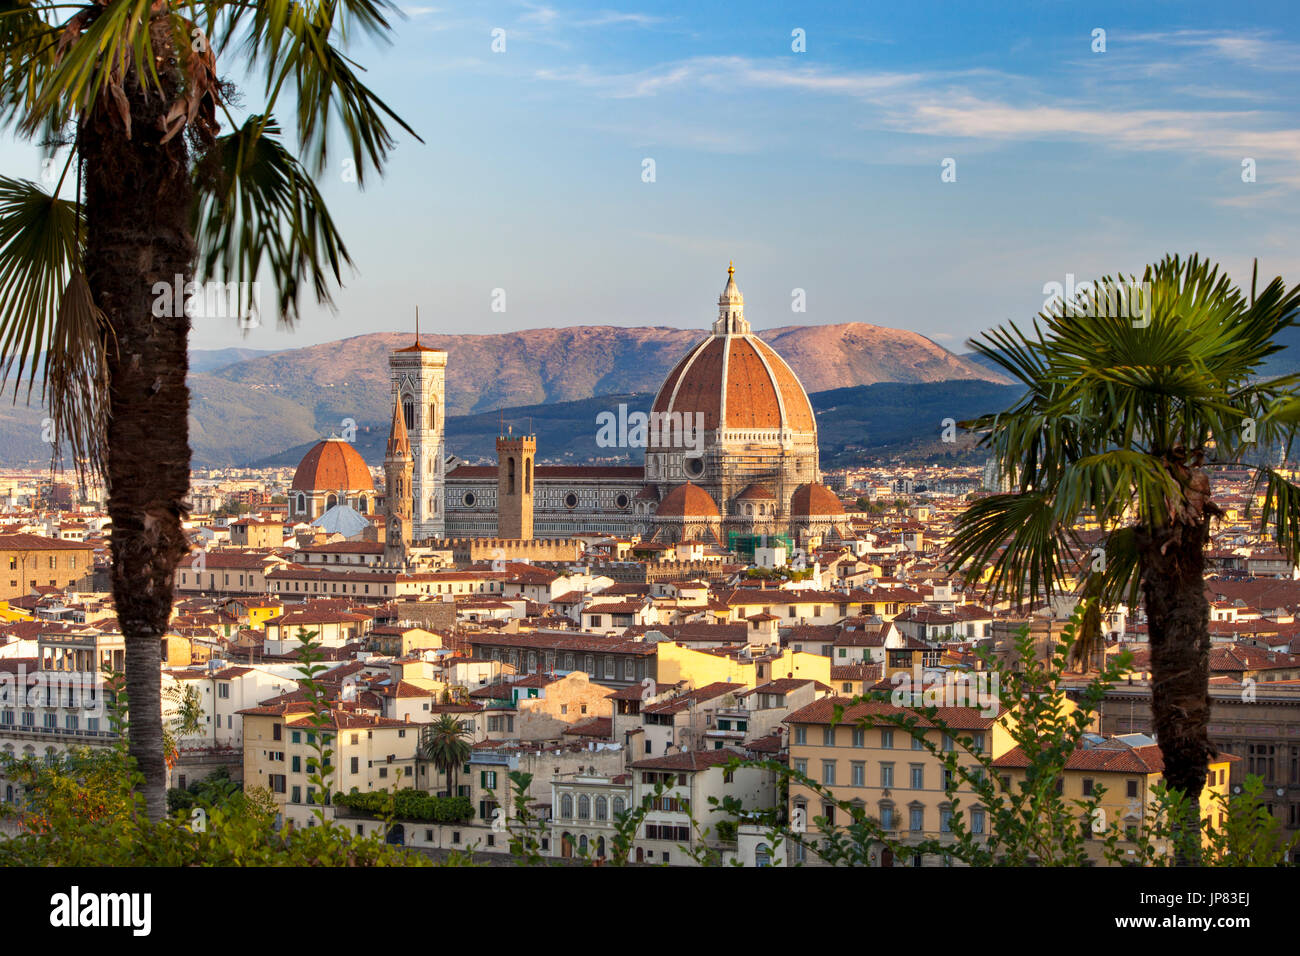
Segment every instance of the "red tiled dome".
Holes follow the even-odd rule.
[[[294,474],[291,489],[297,491],[374,491],[374,486],[369,470],[361,456],[350,443],[338,438],[330,438],[318,443],[303,458]]]
[[[689,482],[674,488],[666,495],[656,511],[658,517],[704,518],[720,518],[720,511],[711,496],[703,489]]]
[[[720,314],[711,335],[694,347],[671,371],[657,393],[651,411],[658,413],[702,414],[705,430],[727,429],[786,430],[807,434],[816,433],[816,424],[809,400],[798,378],[776,351],[753,334],[743,315],[743,301],[729,269],[729,281],[719,302]]]
[[[824,485],[819,483],[807,483],[797,487],[791,498],[791,512],[793,516],[804,517],[843,516],[845,512],[842,504],[837,495]]]
[[[815,431],[815,421],[809,400],[794,373],[771,347],[752,335],[711,335],[684,357],[663,382],[652,407],[654,412],[703,413],[705,430],[715,430],[721,425],[727,429],[779,429],[784,427],[796,432]]]

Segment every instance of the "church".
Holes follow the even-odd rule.
[[[400,564],[406,547],[434,538],[564,539],[593,534],[667,542],[700,541],[748,555],[758,541],[779,541],[796,546],[848,536],[847,518],[838,497],[820,482],[816,418],[802,384],[780,355],[751,331],[732,265],[710,333],[680,359],[660,386],[650,409],[651,420],[698,423],[701,434],[690,428],[650,428],[643,466],[537,465],[538,437],[507,432],[497,438],[497,466],[449,465],[445,436],[445,383],[447,352],[414,343],[389,355],[393,419],[385,460],[386,563]],[[347,475],[335,500],[372,504],[375,492],[360,476]],[[307,512],[323,493],[295,475],[290,510],[305,502]],[[321,445],[304,457],[302,472]]]

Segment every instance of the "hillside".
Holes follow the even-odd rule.
[[[259,460],[341,430],[347,418],[361,427],[386,425],[391,401],[387,366],[388,352],[411,342],[410,333],[373,333],[305,348],[247,356],[239,349],[195,353],[192,372],[192,443],[195,465],[233,465]],[[699,330],[578,326],[487,335],[424,335],[423,343],[448,350],[447,414],[466,415],[585,400],[600,395],[653,393],[674,364],[705,334]],[[1001,380],[993,373],[961,358],[918,334],[859,323],[776,329],[761,335],[785,356],[810,392],[884,382],[920,383],[956,379]],[[40,439],[40,410],[0,405],[0,465],[41,464],[47,451]]]
[[[969,380],[914,384],[883,383],[812,393],[809,397],[817,416],[823,467],[831,467],[870,454],[890,454],[904,451],[921,455],[953,453],[956,447],[939,441],[942,420],[947,416],[959,419],[1005,408],[1021,393],[1020,387]],[[629,412],[648,409],[653,392],[601,396],[570,402],[533,405],[447,419],[448,450],[466,461],[495,462],[495,437],[502,422],[514,426],[516,431],[531,428],[538,436],[538,460],[556,463],[614,460],[610,450],[596,447],[596,416],[626,403]],[[378,426],[359,430],[354,445],[370,464],[382,464],[387,438],[386,429]],[[258,466],[295,466],[314,442],[307,442],[252,463]],[[643,461],[642,449],[632,449],[622,461],[637,465]]]

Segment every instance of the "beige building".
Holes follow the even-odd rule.
[[[311,721],[312,710],[304,700],[272,702],[243,710],[244,782],[246,787],[265,787],[270,790],[285,819],[299,826],[312,824],[316,789],[309,779],[308,759],[316,754],[315,745],[322,741],[334,751],[328,781],[331,792],[394,790],[416,786],[416,758],[422,724],[390,719],[334,707],[327,712],[327,726],[318,729]],[[326,819],[333,819],[334,807],[326,806]]]
[[[901,728],[880,723],[881,716],[907,714],[907,709],[876,702],[853,704],[849,698],[824,697],[788,716],[790,766],[829,789],[837,801],[846,801],[858,807],[904,843],[949,835],[950,806],[942,761]],[[822,817],[841,827],[850,822],[846,813],[807,786],[791,781],[789,797],[792,830],[805,832],[803,843],[788,842],[788,862],[818,866],[822,861],[815,851],[819,833],[815,818]],[[1000,754],[1011,749],[1011,737],[1001,719],[986,716],[973,707],[939,707],[939,717],[971,739],[975,749]],[[987,831],[987,813],[972,803],[973,790],[958,787],[969,831],[976,836]],[[959,746],[935,727],[924,734],[942,753]],[[873,863],[882,867],[913,861],[895,861],[893,853],[881,845],[874,850]],[[940,860],[927,858],[919,862],[936,866]],[[843,709],[838,721],[834,721],[837,706]],[[928,726],[923,717],[917,726]]]
[[[34,534],[0,534],[0,601],[30,595],[38,586],[62,588],[81,587],[93,573],[93,550],[80,542],[66,541]]]

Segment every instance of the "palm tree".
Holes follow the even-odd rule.
[[[962,424],[984,433],[981,441],[1016,490],[976,500],[959,518],[948,556],[972,581],[986,574],[990,594],[1018,601],[1068,590],[1067,578],[1088,599],[1094,641],[1100,604],[1145,600],[1151,653],[1153,722],[1163,757],[1165,782],[1188,799],[1186,826],[1199,825],[1196,804],[1206,776],[1208,756],[1208,609],[1203,574],[1211,521],[1220,514],[1211,479],[1217,466],[1250,462],[1263,495],[1259,531],[1270,534],[1293,562],[1300,556],[1300,488],[1264,462],[1283,441],[1288,451],[1297,415],[1294,390],[1300,375],[1261,380],[1264,360],[1283,348],[1277,336],[1296,322],[1300,287],[1288,290],[1279,276],[1256,296],[1254,278],[1249,299],[1210,263],[1196,257],[1166,259],[1146,269],[1142,281],[1103,279],[1073,307],[1057,300],[1026,335],[1013,323],[969,344],[1027,387],[1024,396],[1007,411]],[[1103,549],[1084,544],[1074,529],[1084,517],[1093,517],[1107,533]]]
[[[420,758],[434,764],[436,769],[447,774],[449,796],[455,796],[455,780],[459,769],[470,759],[471,747],[466,738],[469,734],[466,724],[448,713],[444,713],[434,722],[423,729],[420,746]]]
[[[245,328],[259,322],[261,278],[275,284],[275,316],[288,325],[299,316],[299,296],[307,285],[320,303],[328,303],[349,255],[312,179],[338,161],[327,147],[331,124],[342,130],[343,176],[361,183],[368,168],[381,172],[401,121],[359,79],[357,66],[343,53],[349,31],[387,37],[387,0],[356,0],[182,3],[169,0],[95,0],[83,4],[0,2],[0,126],[50,150],[55,174],[60,147],[68,153],[52,189],[24,179],[0,178],[0,352],[17,394],[26,371],[28,400],[39,377],[51,422],[55,464],[67,449],[81,478],[104,476],[111,520],[112,588],[125,645],[129,748],[141,773],[148,814],[158,820],[165,811],[160,684],[160,645],[171,611],[174,569],[190,548],[182,527],[189,484],[187,346],[190,305],[216,282],[238,291],[230,307]],[[241,94],[217,72],[219,54],[263,94],[256,110],[240,109]],[[298,156],[287,148],[273,110],[291,95]]]

